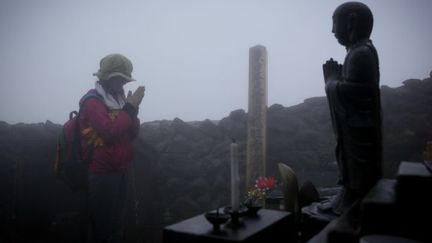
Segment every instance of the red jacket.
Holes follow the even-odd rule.
[[[127,172],[133,157],[133,141],[139,133],[139,120],[135,114],[131,114],[124,109],[120,110],[109,110],[102,100],[93,95],[83,100],[80,111],[80,120],[81,140],[83,156],[88,156],[92,157],[89,166],[89,172],[94,174],[113,175],[121,174]],[[91,145],[93,148],[93,153],[91,156]],[[89,92],[95,92],[93,89]]]

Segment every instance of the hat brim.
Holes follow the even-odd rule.
[[[107,77],[107,79],[109,79],[116,76],[119,76],[127,80],[127,82],[135,81],[136,80],[122,73],[118,72],[114,72],[110,74]]]
[[[118,72],[114,72],[106,76],[102,74],[99,72],[95,73],[93,73],[93,75],[98,77],[101,80],[107,80],[113,77],[118,76],[119,76],[125,79],[127,82],[136,81],[136,80],[122,73]]]

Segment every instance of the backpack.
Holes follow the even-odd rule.
[[[58,137],[57,145],[56,158],[54,162],[54,168],[56,177],[65,182],[68,187],[73,191],[87,190],[88,178],[88,165],[93,157],[94,147],[91,146],[86,158],[82,158],[81,136],[80,119],[80,112],[72,111],[69,115],[69,120],[64,124],[61,132]],[[103,99],[94,89],[81,98],[80,103],[80,110],[85,100],[91,97],[95,97],[99,99]]]

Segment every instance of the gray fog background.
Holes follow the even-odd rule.
[[[90,88],[94,86],[95,79],[91,74],[97,71],[100,58],[107,54],[117,52],[128,56],[134,64],[133,76],[139,81],[126,85],[125,90],[133,90],[139,85],[146,85],[146,95],[141,106],[139,118],[143,121],[179,118],[186,121],[223,118],[233,110],[241,108],[247,110],[248,66],[248,52],[250,47],[259,44],[267,46],[269,78],[268,89],[269,105],[276,103],[288,106],[300,103],[306,98],[325,95],[322,74],[322,63],[332,56],[342,63],[345,52],[344,48],[338,44],[331,32],[331,17],[335,8],[344,1],[332,0],[182,0],[93,1],[75,0],[0,0],[0,120],[10,123],[24,122],[29,123],[51,121],[58,123],[66,121],[69,111],[77,109],[79,98]],[[432,68],[432,0],[373,0],[364,2],[374,11],[375,23],[372,38],[379,52],[381,68],[381,84],[393,87],[410,78],[427,78]]]

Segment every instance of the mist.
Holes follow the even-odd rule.
[[[139,117],[142,122],[147,121],[178,118],[187,121],[210,119],[219,120],[235,109],[247,109],[248,59],[249,48],[258,44],[266,46],[268,53],[268,104],[279,104],[289,106],[303,102],[306,98],[325,95],[322,73],[322,64],[331,57],[342,63],[345,49],[339,45],[331,32],[333,11],[342,1],[333,0],[329,1],[239,0],[235,1],[223,0],[206,1],[194,0],[173,1],[161,0],[149,1],[60,1],[50,0],[30,1],[18,0],[14,1],[0,0],[0,74],[0,120],[10,123],[35,123],[49,120],[55,123],[61,123],[67,120],[70,111],[78,109],[78,100],[89,89],[94,87],[95,77],[91,75],[96,72],[101,58],[110,53],[122,53],[132,60],[134,66],[133,77],[138,81],[125,85],[126,90],[133,90],[140,85],[146,85],[146,95],[141,105]],[[379,53],[381,73],[381,85],[396,87],[404,80],[411,78],[427,78],[432,68],[432,34],[430,30],[432,1],[383,0],[379,1],[362,1],[370,7],[374,15],[374,29],[371,37]]]

